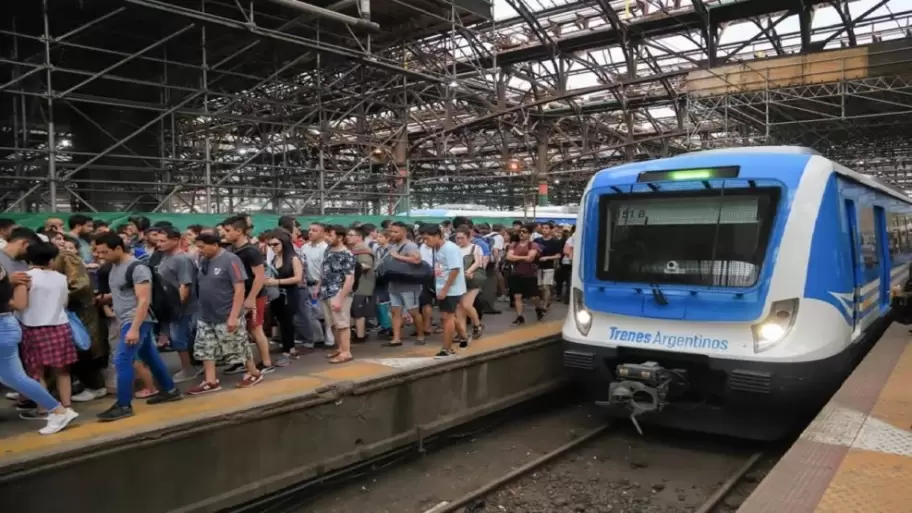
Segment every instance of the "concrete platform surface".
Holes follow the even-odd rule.
[[[54,503],[37,491],[52,485],[59,495],[81,497],[69,505],[79,511],[188,512],[216,511],[407,444],[421,438],[558,388],[563,381],[559,335],[567,308],[557,304],[543,322],[532,322],[511,329],[512,313],[485,316],[486,334],[455,357],[437,361],[432,357],[441,348],[440,335],[430,337],[426,346],[416,346],[408,339],[403,347],[385,348],[376,340],[353,347],[355,361],[335,366],[325,361],[326,349],[308,353],[288,367],[279,369],[257,386],[245,390],[233,388],[240,376],[220,376],[224,390],[154,407],[136,399],[134,417],[111,423],[98,423],[93,415],[111,405],[113,397],[75,405],[81,416],[69,429],[50,437],[37,434],[40,423],[19,419],[10,400],[0,407],[0,495],[10,498],[18,511],[44,511]],[[178,470],[184,482],[148,487],[148,481],[129,477],[137,475],[170,475]],[[107,482],[103,495],[84,492],[98,478]],[[184,391],[196,383],[182,383]]]
[[[852,374],[795,443],[738,511],[745,513],[912,513],[912,341],[908,327],[894,324],[886,332]]]

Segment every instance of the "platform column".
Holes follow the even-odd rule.
[[[536,131],[536,135],[538,142],[538,152],[536,162],[537,198],[537,206],[548,206],[548,182],[547,178],[548,164],[549,137],[550,133],[548,125],[540,124]]]

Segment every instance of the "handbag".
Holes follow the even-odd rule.
[[[68,310],[67,315],[73,338],[74,343],[79,350],[86,351],[91,348],[91,337],[83,323],[73,311]]]
[[[410,283],[419,284],[427,283],[428,279],[433,278],[433,269],[428,263],[423,261],[417,265],[406,263],[388,256],[380,262],[375,271],[377,276],[382,276],[384,282]]]
[[[264,290],[267,302],[271,302],[278,298],[283,293],[278,286],[266,286],[262,288]],[[267,264],[265,271],[265,275],[267,279],[274,279],[278,277],[278,272],[272,264]]]

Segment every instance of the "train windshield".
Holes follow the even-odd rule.
[[[605,281],[728,287],[751,287],[756,283],[766,252],[779,195],[779,188],[766,188],[705,190],[698,192],[667,192],[651,194],[603,195],[600,199],[600,220],[597,277]]]

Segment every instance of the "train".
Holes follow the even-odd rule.
[[[562,328],[564,368],[613,416],[631,419],[638,429],[655,425],[756,440],[780,440],[809,420],[841,384],[891,322],[891,290],[907,281],[912,253],[912,200],[902,191],[839,164],[806,147],[770,146],[709,150],[606,169],[594,175],[584,192],[578,214],[570,309]]]

